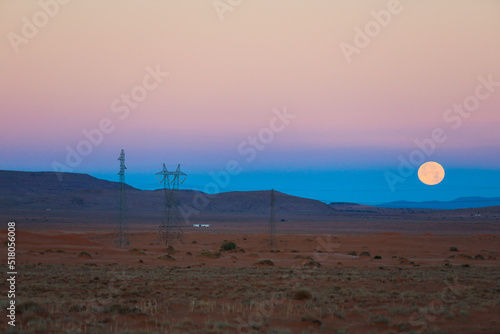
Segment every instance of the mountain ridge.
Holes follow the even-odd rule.
[[[119,211],[119,183],[99,179],[86,174],[65,173],[63,183],[59,182],[55,172],[28,172],[0,171],[0,219],[7,221],[17,221],[35,228],[46,228],[57,226],[63,229],[78,225],[82,228],[111,228],[116,222]],[[317,200],[293,196],[275,190],[275,209],[277,221],[291,229],[307,231],[320,229],[326,233],[332,230],[353,233],[365,233],[369,231],[388,231],[413,232],[422,230],[442,233],[446,231],[454,233],[458,231],[472,233],[476,231],[496,233],[500,230],[500,206],[476,209],[443,210],[416,208],[389,208],[342,202],[327,204]],[[270,191],[235,191],[216,194],[207,194],[199,191],[182,189],[177,192],[177,198],[181,219],[186,226],[199,222],[207,222],[221,226],[236,224],[265,226],[269,221],[270,213]],[[127,185],[126,198],[126,214],[128,222],[140,228],[157,226],[162,221],[165,205],[164,189],[150,190],[141,190]]]
[[[499,206],[500,204],[500,197],[491,197],[471,196],[466,197],[459,197],[450,201],[438,201],[438,200],[418,202],[402,200],[379,204],[375,205],[376,207],[393,208],[434,209],[443,210],[469,209],[476,208],[481,208]]]

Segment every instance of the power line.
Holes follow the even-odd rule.
[[[276,245],[276,228],[275,207],[275,202],[274,189],[272,189],[270,195],[271,198],[270,203],[270,213],[269,230],[270,228],[269,235],[269,247],[275,247]]]
[[[125,215],[126,196],[125,183],[125,169],[127,169],[125,165],[125,154],[123,148],[120,155],[118,159],[120,161],[119,182],[119,192],[120,190],[119,199],[119,216],[116,236],[115,237],[115,243],[117,247],[126,247],[129,245],[129,241],[128,228]]]
[[[163,170],[157,173],[156,176],[161,184],[163,183],[165,195],[165,199],[164,216],[161,224],[159,228],[158,241],[167,245],[175,244],[177,241],[184,242],[184,238],[182,226],[180,222],[180,213],[177,201],[177,192],[179,188],[179,184],[183,182],[188,175],[180,171],[180,163],[175,172],[169,172],[163,163]],[[180,176],[184,176],[184,180],[180,183]],[[160,180],[159,176],[163,176]]]

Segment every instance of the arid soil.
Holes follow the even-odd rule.
[[[129,247],[122,249],[114,246],[113,234],[109,232],[17,231],[17,333],[500,333],[500,235],[453,236],[425,234],[409,235],[394,233],[352,235],[278,234],[276,247],[269,247],[267,234],[243,233],[215,233],[209,229],[184,233],[184,240],[169,248],[159,242],[154,232],[132,233]],[[1,329],[7,328],[5,293],[2,292]],[[224,251],[220,248],[227,241],[235,242],[236,249]],[[6,241],[6,231],[1,231],[0,238]],[[3,260],[1,272],[8,271]],[[6,291],[7,283],[3,280],[2,291]],[[2,241],[3,254],[8,249]]]

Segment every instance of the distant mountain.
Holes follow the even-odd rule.
[[[493,198],[479,197],[462,197],[451,201],[430,201],[420,202],[398,201],[380,204],[376,205],[377,207],[390,208],[402,208],[425,209],[454,210],[457,209],[478,208],[494,206],[500,206],[500,197]]]
[[[63,217],[70,211],[79,213],[75,216],[84,218],[97,217],[112,217],[118,211],[119,195],[119,183],[101,180],[86,174],[64,173],[62,182],[57,178],[57,174],[53,172],[32,172],[0,171],[0,208],[5,213],[11,212],[16,213],[21,212],[45,217],[57,215]],[[192,190],[178,190],[177,198],[181,213],[190,218],[204,220],[222,216],[227,217],[231,220],[246,220],[250,217],[257,219],[268,219],[270,210],[270,191],[229,192],[212,195]],[[323,202],[289,195],[275,191],[276,211],[279,215],[278,219],[288,220],[292,218],[314,216],[326,217],[335,214],[335,209]],[[164,209],[165,199],[163,190],[139,190],[127,185],[126,200],[126,208],[129,216],[138,220],[142,218],[161,219]]]
[[[378,206],[370,206],[353,203],[325,203],[315,200],[293,196],[275,191],[275,213],[282,232],[288,227],[290,232],[300,230],[306,232],[319,229],[325,233],[371,233],[389,231],[412,233],[420,232],[453,233],[460,231],[470,233],[500,233],[500,199],[464,198],[449,202],[430,202],[424,203],[396,202]],[[0,171],[0,220],[17,222],[36,227],[65,229],[68,224],[84,229],[113,229],[118,218],[119,198],[119,183],[101,180],[86,174],[64,173],[62,183],[54,172],[30,172]],[[236,224],[242,228],[256,224],[266,231],[270,215],[270,191],[251,191],[229,192],[212,195],[192,190],[178,190],[177,197],[182,223],[188,226],[195,222],[209,222],[222,228]],[[164,190],[141,190],[126,186],[126,220],[138,229],[156,229],[162,220],[165,204]],[[442,210],[446,206],[455,209],[470,205],[480,206],[498,204],[499,206],[474,209]]]
[[[61,194],[84,189],[97,189],[108,190],[119,189],[119,183],[98,179],[87,174],[69,173],[60,173],[61,181],[58,177],[58,174],[54,172],[25,172],[0,170],[0,194],[10,194],[14,195],[27,194]],[[136,189],[127,185],[127,189],[131,190]]]

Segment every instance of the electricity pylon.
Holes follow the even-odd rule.
[[[155,174],[160,182],[164,184],[165,200],[164,215],[162,219],[162,222],[159,228],[158,241],[167,245],[175,244],[177,241],[184,242],[184,238],[182,226],[180,222],[180,213],[177,201],[177,193],[180,182],[182,184],[188,175],[180,171],[180,163],[175,172],[169,172],[163,163],[163,170]],[[180,176],[184,176],[182,183],[180,180]],[[159,176],[162,176],[161,180]]]
[[[119,182],[119,188],[120,192],[119,197],[119,215],[117,231],[115,238],[115,243],[117,247],[127,247],[129,244],[129,237],[127,229],[128,228],[125,215],[126,196],[125,189],[125,169],[127,169],[125,165],[125,154],[123,148],[120,155],[118,159],[120,161]]]
[[[272,189],[271,192],[270,211],[269,232],[269,247],[275,247],[276,245],[276,228],[275,207],[275,202],[274,189]]]

